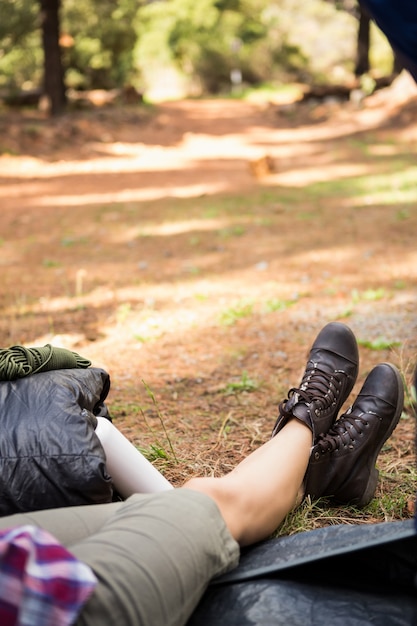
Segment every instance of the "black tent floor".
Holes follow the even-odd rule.
[[[189,626],[250,625],[309,626],[363,626],[367,625],[386,626],[408,626],[417,624],[417,591],[415,584],[417,569],[417,537],[413,519],[408,521],[365,525],[339,525],[266,541],[245,551],[242,555],[240,565],[233,571],[213,581],[189,622]]]

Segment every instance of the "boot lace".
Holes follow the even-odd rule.
[[[317,406],[316,411],[324,410],[336,405],[340,392],[340,388],[342,383],[341,379],[333,377],[334,375],[318,368],[317,364],[309,361],[299,388],[291,388],[288,393],[288,398],[282,401],[279,405],[279,413],[285,417],[290,417],[292,408],[299,402],[305,402],[307,405],[314,401]]]
[[[351,407],[345,414],[341,416],[331,429],[325,434],[321,436],[316,445],[316,454],[330,452],[338,450],[342,447],[348,447],[352,448],[357,438],[364,434],[364,430],[369,424],[366,417],[350,414]]]

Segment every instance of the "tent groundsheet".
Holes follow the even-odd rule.
[[[392,626],[408,626],[417,624],[417,591],[415,586],[417,569],[417,538],[413,520],[375,524],[338,525],[266,541],[243,552],[239,567],[228,574],[213,581],[189,622],[187,626],[238,626],[261,625],[294,626]]]

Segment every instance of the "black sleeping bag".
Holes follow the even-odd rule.
[[[110,386],[109,374],[100,368],[64,369],[49,371],[11,381],[0,381],[0,516],[57,507],[111,502],[113,495],[111,479],[106,471],[104,450],[94,430],[94,425],[87,414],[109,416],[105,402]]]

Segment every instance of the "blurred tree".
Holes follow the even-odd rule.
[[[167,74],[155,72],[155,68],[173,68],[188,87],[196,88],[194,93],[229,91],[235,80],[250,84],[274,81],[328,81],[333,76],[332,69],[337,68],[339,76],[352,67],[354,59],[355,20],[351,16],[359,11],[357,0],[278,0],[138,0],[5,0],[0,0],[0,88],[38,88],[43,85],[53,113],[58,113],[65,104],[65,87],[88,90],[99,88],[109,89],[132,85],[141,89],[148,87],[144,80],[145,74],[162,83]]]
[[[256,68],[251,59],[251,53],[258,42],[267,35],[267,29],[260,19],[260,14],[265,2],[261,0],[201,0],[197,3],[193,0],[167,0],[145,4],[139,11],[137,25],[139,41],[136,53],[140,64],[171,63],[179,67],[184,75],[200,82],[204,91],[215,93],[230,85],[233,70],[240,70],[245,80],[252,82],[257,78]]]
[[[133,23],[138,9],[138,0],[82,0],[65,0],[63,15],[63,31],[72,37],[73,45],[65,51],[65,59],[67,82],[70,87],[86,89],[121,87],[132,80],[135,74],[135,69],[133,63],[133,53],[137,36]]]
[[[11,91],[17,90],[20,85],[32,77],[37,77],[37,70],[40,60],[40,41],[38,35],[38,22],[39,6],[31,0],[0,0],[0,87],[7,87]]]
[[[359,5],[359,19],[357,43],[355,70],[354,69],[355,76],[359,77],[369,72],[370,68],[370,62],[369,58],[370,48],[370,23],[371,19],[369,13]]]
[[[0,48],[4,54],[11,46],[19,44],[26,37],[27,33],[35,27],[37,11],[33,3],[29,0],[0,0],[0,11],[1,15],[0,26]]]
[[[9,92],[16,92],[25,86],[25,90],[41,86],[46,95],[51,113],[58,114],[65,106],[65,86],[88,89],[121,87],[136,73],[133,64],[133,52],[137,37],[133,24],[138,7],[137,0],[64,0],[61,6],[61,0],[0,0],[0,87],[7,87]]]
[[[60,4],[60,0],[40,0],[40,11],[44,60],[44,74],[43,81],[44,93],[48,102],[48,109],[51,115],[56,116],[64,111],[66,104],[66,99],[64,83],[64,74],[61,57],[61,51],[59,42],[60,34],[60,23],[59,18]]]
[[[358,77],[362,76],[370,71],[371,23],[371,17],[367,11],[362,5],[360,0],[323,0],[329,2],[335,5],[337,9],[346,11],[358,19],[358,24],[356,46],[356,54],[354,74]],[[395,51],[392,50],[393,57],[392,66],[392,76],[397,74],[402,70],[402,65],[396,56]]]

